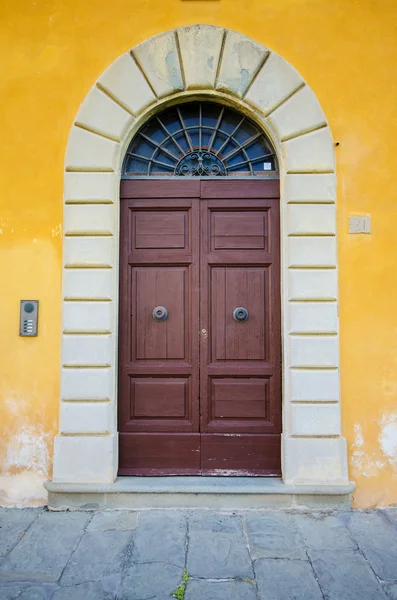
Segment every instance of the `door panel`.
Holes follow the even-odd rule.
[[[198,202],[189,197],[189,186],[185,181],[186,198],[181,197],[182,187],[176,186],[176,197],[153,197],[156,188],[143,182],[135,182],[134,191],[140,190],[140,197],[122,201],[121,206],[119,369],[119,399],[120,474],[150,474],[157,472],[164,474],[199,473],[200,447],[198,390],[198,345],[199,259]],[[164,321],[154,319],[153,310],[160,306],[167,308],[168,316]],[[157,185],[157,195],[162,193],[161,185]]]
[[[202,182],[200,209],[201,235],[200,360],[200,393],[201,466],[203,474],[215,474],[224,469],[230,474],[257,474],[280,475],[281,392],[279,252],[279,199],[266,197],[263,191],[263,182],[251,182],[248,188],[245,182],[223,181],[220,186],[215,182]],[[248,319],[239,323],[234,317],[234,309],[242,307],[248,311]]]
[[[222,474],[279,475],[280,471],[281,395],[280,336],[279,229],[278,182],[251,180],[183,180],[161,181],[122,181],[120,273],[119,392],[120,475]],[[154,320],[152,312],[157,305],[168,309],[168,318],[163,321]],[[248,310],[248,319],[242,323],[232,317],[237,306]]]

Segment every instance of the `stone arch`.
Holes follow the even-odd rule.
[[[55,441],[53,484],[111,484],[117,475],[117,419],[118,232],[120,171],[125,149],[135,132],[149,116],[166,105],[190,98],[211,98],[238,108],[260,124],[272,140],[278,154],[282,191],[281,209],[282,229],[283,424],[282,455],[283,481],[288,484],[344,485],[348,484],[346,444],[341,434],[339,392],[339,350],[337,304],[337,274],[335,161],[332,136],[325,116],[313,92],[289,63],[262,45],[234,31],[207,25],[194,25],[163,33],[140,44],[117,59],[95,83],[79,110],[69,136],[65,166],[63,274],[62,374],[60,420],[60,432]]]

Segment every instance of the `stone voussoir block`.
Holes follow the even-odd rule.
[[[304,85],[303,80],[295,69],[276,53],[271,52],[259,72],[255,78],[244,99],[249,104],[260,110],[266,116],[300,87]]]
[[[116,162],[118,143],[74,125],[71,131],[69,137],[65,161],[65,167],[67,171],[81,170],[114,170],[116,166]]]
[[[236,32],[228,30],[225,39],[222,60],[220,67],[216,89],[222,91],[233,94],[241,98],[244,94],[260,66],[270,51],[259,43]]]
[[[335,160],[332,136],[328,127],[323,128],[291,139],[282,144],[282,148],[284,168],[287,173],[309,173],[334,172],[335,168]]]
[[[195,89],[213,89],[215,84],[215,80],[220,56],[224,31],[222,28],[206,25],[195,25],[193,26],[183,27],[177,30],[186,85],[186,90]],[[200,48],[199,53],[196,48]]]
[[[100,89],[93,87],[87,96],[79,109],[75,122],[83,127],[110,138],[120,141],[133,122],[133,118],[130,113],[121,107]]]
[[[282,141],[286,140],[306,132],[315,130],[326,125],[327,121],[318,101],[311,89],[305,85],[281,105],[269,116],[269,120],[275,130],[277,131],[279,139]]]
[[[184,85],[179,56],[175,31],[169,31],[144,41],[133,49],[133,54],[158,97],[162,98],[184,89]]]
[[[137,115],[156,100],[154,95],[143,74],[130,53],[129,52],[122,55],[112,63],[99,79],[97,83],[102,87],[121,104],[134,115]]]

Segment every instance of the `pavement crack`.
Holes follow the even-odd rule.
[[[255,592],[258,599],[259,600],[261,600],[259,590],[257,584],[256,578],[256,574],[254,568],[254,559],[251,553],[249,541],[249,535],[248,533],[246,520],[244,517],[241,519],[242,525],[242,529],[244,538],[246,542],[246,545],[251,564],[252,568],[252,572],[254,573],[255,579],[251,581],[255,588]]]
[[[323,600],[327,600],[325,594],[323,590],[316,572],[312,562],[307,548],[306,549],[306,554],[308,561],[308,562],[313,573],[314,578],[316,581],[320,590]]]
[[[75,553],[79,546],[81,542],[83,537],[87,531],[87,529],[93,518],[95,513],[92,513],[89,520],[87,521],[86,525],[82,528],[82,533],[76,544],[69,557],[65,564],[57,581],[60,585],[60,582],[67,567],[72,557]]]

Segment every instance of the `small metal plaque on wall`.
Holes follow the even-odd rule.
[[[25,337],[32,337],[37,336],[38,326],[38,300],[20,300],[20,330],[19,335]]]

